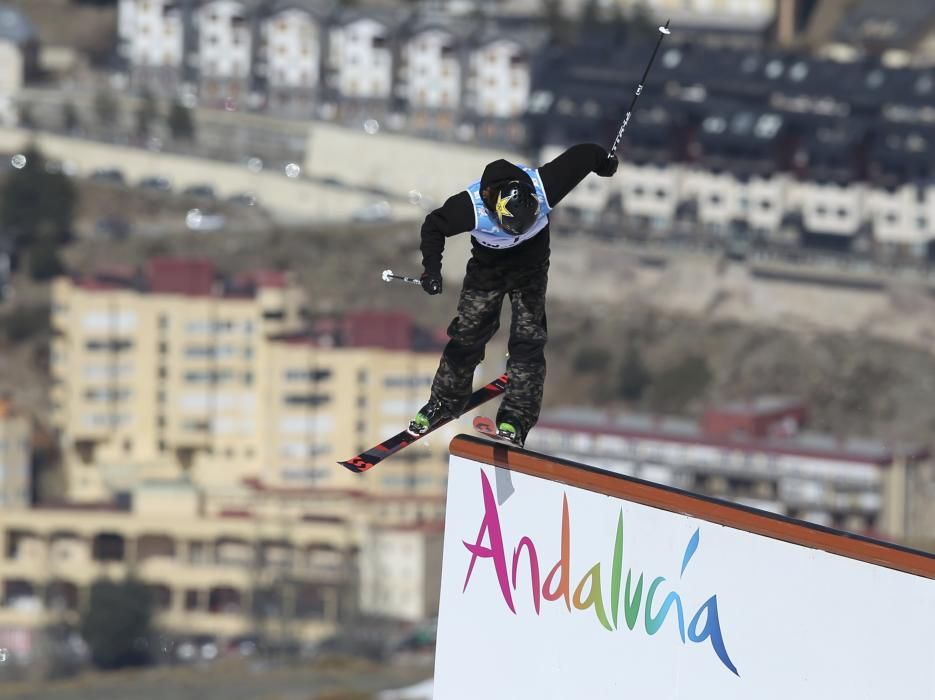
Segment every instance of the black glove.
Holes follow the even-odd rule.
[[[609,155],[605,160],[604,158],[594,172],[601,177],[610,177],[614,175],[617,170],[619,163],[616,155]]]
[[[442,277],[437,273],[424,272],[420,278],[421,285],[423,289],[427,294],[432,295],[440,294],[443,288]]]

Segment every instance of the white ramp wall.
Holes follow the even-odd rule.
[[[818,698],[933,700],[935,691],[935,558],[816,528],[593,470],[589,471],[463,437],[453,440],[449,479],[435,682],[435,700],[512,698],[690,698],[728,700]]]

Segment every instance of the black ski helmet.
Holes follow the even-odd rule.
[[[537,219],[540,206],[534,187],[529,183],[518,180],[512,180],[501,186],[493,188],[485,203],[501,228],[513,235],[518,237],[530,229]]]

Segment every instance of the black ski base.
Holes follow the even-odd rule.
[[[414,434],[407,429],[389,438],[381,443],[346,461],[338,462],[343,466],[353,472],[360,473],[368,471],[387,458],[450,422],[453,418],[449,418],[438,423],[426,432],[420,435]],[[504,374],[472,393],[462,414],[466,414],[490,400],[502,395],[506,388],[508,380]]]

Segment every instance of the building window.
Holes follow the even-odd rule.
[[[315,407],[326,404],[330,402],[331,396],[320,394],[290,394],[285,397],[284,403],[289,406],[311,406]]]

